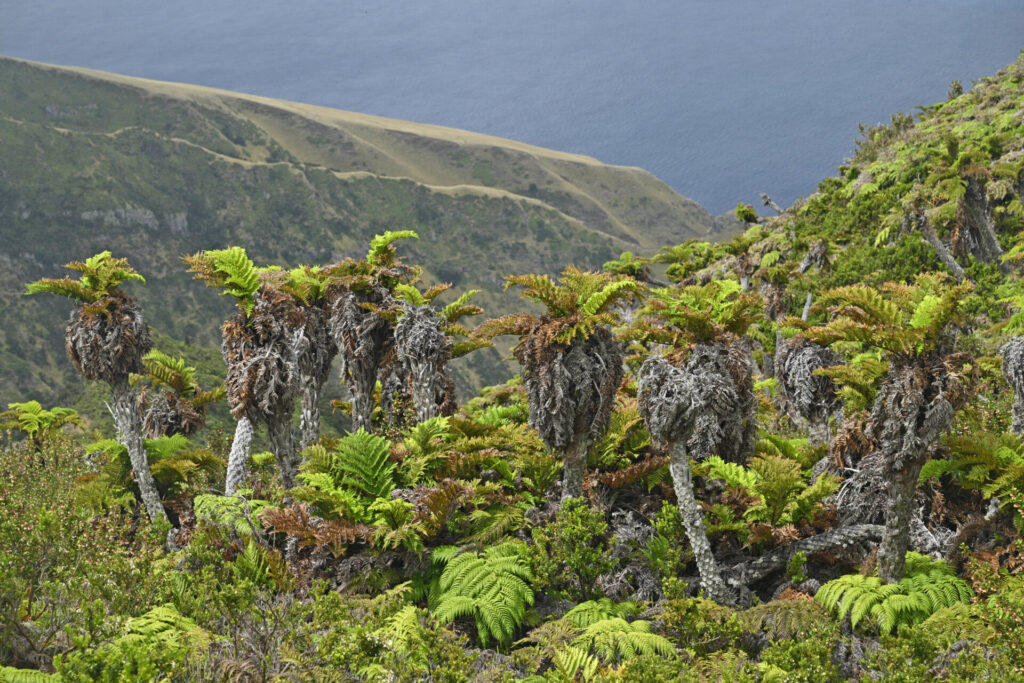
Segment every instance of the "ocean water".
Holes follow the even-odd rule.
[[[591,156],[608,163],[641,166],[717,214],[766,192],[783,205],[809,193],[853,151],[858,123],[877,124],[894,113],[943,100],[953,79],[969,84],[1016,59],[1024,43],[1024,0],[465,0],[250,0],[244,3],[221,0],[36,0],[0,0],[0,54],[58,64],[88,67],[135,76],[192,83],[482,132]]]

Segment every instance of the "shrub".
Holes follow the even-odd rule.
[[[564,501],[556,516],[556,521],[546,527],[540,527],[533,530],[536,551],[532,556],[536,588],[551,590],[554,594],[567,597],[575,601],[591,599],[600,595],[595,583],[598,577],[611,571],[617,564],[610,558],[606,536],[608,527],[602,514],[592,510],[584,500],[576,498]]]

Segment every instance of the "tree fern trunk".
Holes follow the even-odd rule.
[[[731,596],[721,576],[704,528],[702,511],[693,493],[692,478],[685,443],[675,442],[670,445],[670,470],[683,524],[689,540],[705,592],[710,599],[720,603],[727,604],[731,602]]]
[[[294,488],[295,480],[299,467],[299,456],[297,452],[294,432],[289,414],[281,414],[268,422],[268,435],[272,451],[275,455],[279,470],[279,475],[283,486],[287,489]]]
[[[963,205],[969,221],[975,229],[979,245],[979,253],[975,254],[980,260],[987,262],[998,261],[1003,253],[996,234],[991,205],[986,196],[984,185],[978,180],[970,177]],[[1009,272],[1008,264],[999,263],[1000,270],[1005,273]]]
[[[965,274],[962,268],[949,251],[937,235],[927,218],[922,215],[917,220],[924,238],[932,247],[942,262],[950,271],[959,283],[965,279]]]
[[[806,322],[808,320],[812,305],[813,301],[813,296],[812,292],[808,291],[806,296],[804,305],[801,316],[801,319]]]
[[[564,460],[561,501],[571,498],[583,497],[583,484],[590,442],[589,436],[585,433],[576,437],[570,445],[566,448]]]
[[[735,565],[727,571],[729,576],[744,585],[749,586],[776,571],[783,569],[797,552],[808,556],[823,552],[833,552],[848,548],[857,543],[876,540],[882,537],[884,530],[883,526],[870,524],[859,524],[850,526],[834,528],[826,532],[802,539],[776,549],[747,563]]]
[[[112,398],[112,411],[119,442],[126,447],[136,483],[140,491],[141,497],[149,518],[153,522],[160,520],[167,521],[167,516],[150,470],[141,432],[141,421],[137,408],[137,397],[125,378],[111,384]]]
[[[423,422],[436,416],[438,407],[437,402],[437,382],[439,378],[439,369],[435,363],[413,363],[411,368],[413,380],[412,395],[417,422]]]
[[[301,435],[300,450],[305,450],[319,438],[321,420],[319,403],[322,386],[312,378],[307,378],[302,388],[301,405],[300,430]]]
[[[808,433],[809,441],[811,446],[822,445],[830,445],[830,438],[829,415],[825,414],[817,419],[808,421]]]
[[[352,432],[362,429],[372,434],[373,393],[376,381],[376,367],[367,361],[357,361],[350,365],[349,389],[352,408]]]
[[[254,431],[253,425],[247,417],[243,416],[237,422],[228,461],[225,489],[225,495],[234,495],[239,487],[243,485],[247,476],[247,464]]]
[[[916,487],[923,462],[918,460],[895,472],[889,482],[888,510],[882,539],[878,549],[877,567],[879,577],[889,583],[897,582],[903,577],[905,565],[905,556],[909,546],[910,526],[914,508]]]

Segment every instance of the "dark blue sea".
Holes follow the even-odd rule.
[[[192,83],[482,132],[591,156],[608,163],[641,166],[717,214],[766,191],[783,205],[808,194],[852,152],[858,124],[888,121],[890,114],[943,100],[953,79],[969,84],[1016,59],[1024,43],[1024,0],[293,0],[289,2],[265,0],[0,0],[0,54],[144,77]]]

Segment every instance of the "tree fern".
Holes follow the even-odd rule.
[[[51,293],[66,297],[87,304],[96,303],[101,299],[111,295],[118,286],[126,281],[137,280],[145,283],[145,279],[129,265],[127,259],[113,257],[110,251],[104,251],[81,262],[76,261],[65,264],[65,268],[83,273],[77,281],[67,277],[59,279],[44,278],[27,285],[26,294]]]
[[[51,674],[33,669],[22,669],[6,666],[0,666],[0,683],[56,683],[63,680],[58,674]]]
[[[487,549],[482,555],[469,552],[458,554],[447,562],[439,582],[440,595],[433,615],[441,621],[449,622],[461,617],[473,617],[481,644],[485,646],[492,640],[503,646],[510,644],[516,631],[525,621],[527,608],[534,603],[534,595],[528,583],[533,579],[530,568],[518,544],[507,543]]]
[[[13,402],[8,404],[8,410],[0,413],[0,431],[8,431],[17,430],[23,432],[38,446],[41,438],[58,430],[64,426],[69,424],[81,427],[83,423],[80,416],[74,409],[59,407],[55,407],[48,410],[43,408],[39,402],[33,400],[26,402]]]
[[[850,616],[851,624],[855,628],[866,616],[872,616],[882,633],[890,633],[900,625],[920,623],[939,610],[960,603],[969,603],[974,594],[965,581],[956,577],[950,567],[945,563],[912,552],[907,554],[905,576],[897,583],[883,583],[879,578],[860,575],[847,575],[824,584],[815,595],[816,601],[841,619]]]
[[[672,643],[662,636],[652,633],[650,623],[643,620],[628,622],[620,617],[610,617],[591,624],[573,641],[573,645],[594,653],[597,657],[606,662],[620,662],[641,655],[657,654],[663,656],[670,656],[676,653]]]
[[[235,297],[239,305],[248,316],[255,304],[253,297],[260,285],[259,270],[241,247],[234,246],[227,249],[204,251],[182,259],[189,268],[189,272],[195,273],[195,279],[205,280],[208,286],[222,289],[221,295],[229,295]]]
[[[222,496],[210,494],[202,494],[196,496],[193,501],[194,510],[196,518],[210,524],[232,531],[240,536],[250,536],[260,531],[262,527],[257,520],[257,514],[269,505],[268,500],[246,499],[241,496]]]
[[[419,239],[418,234],[411,230],[401,230],[397,231],[387,231],[372,238],[366,260],[370,264],[377,267],[385,267],[390,265],[394,262],[397,252],[392,245],[396,241],[402,239]]]
[[[625,602],[617,603],[605,596],[596,600],[589,600],[578,604],[568,611],[562,618],[578,628],[584,629],[600,621],[612,618],[618,618],[627,619],[636,615],[640,610],[634,602]]]

